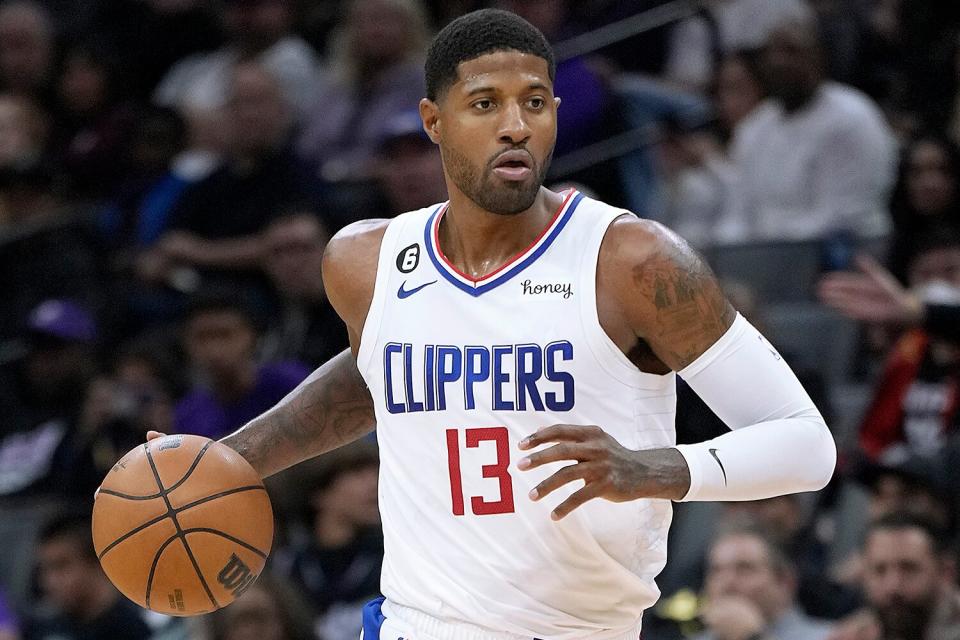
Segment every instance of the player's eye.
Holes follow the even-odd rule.
[[[546,102],[543,98],[539,97],[534,97],[529,100],[528,103],[533,109],[540,110],[545,106]]]
[[[474,108],[480,111],[486,111],[490,110],[493,106],[493,101],[489,99],[482,99],[472,103]]]

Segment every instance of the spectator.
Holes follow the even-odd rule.
[[[125,101],[122,93],[123,83],[118,66],[118,53],[93,39],[70,47],[65,53],[56,88],[59,106],[57,140],[55,152],[57,161],[70,179],[71,192],[75,198],[96,201],[113,194],[123,177],[117,166],[117,159],[129,141],[129,135],[135,114],[130,104]]]
[[[893,226],[892,244],[888,263],[891,270],[902,281],[906,281],[907,263],[918,235],[933,227],[951,224],[960,228],[960,150],[955,143],[940,135],[930,135],[916,138],[903,153],[899,179],[891,200],[891,211]]]
[[[326,298],[321,275],[322,257],[329,235],[316,214],[300,213],[276,219],[265,232],[266,253],[264,267],[280,299],[281,309],[275,313],[262,341],[261,355],[268,360],[298,360],[316,368],[348,346],[346,328]]]
[[[0,6],[0,90],[33,98],[48,106],[51,101],[51,84],[53,80],[53,67],[55,52],[55,34],[50,15],[41,4],[32,0],[5,0]]]
[[[190,302],[185,322],[184,341],[192,369],[199,381],[175,406],[174,432],[197,434],[216,439],[238,428],[274,405],[301,382],[309,372],[305,366],[296,362],[258,364],[255,358],[259,324],[237,291],[210,291],[198,294]]]
[[[932,335],[950,340],[955,343],[960,342],[960,304],[946,304],[923,300],[918,294],[903,287],[892,274],[869,256],[859,256],[856,261],[857,271],[831,273],[826,275],[818,286],[818,298],[825,304],[856,320],[902,328],[922,327]]]
[[[362,441],[317,460],[313,467],[313,477],[305,482],[309,488],[306,494],[313,514],[310,535],[306,542],[278,554],[276,568],[282,575],[288,575],[296,586],[307,595],[321,617],[317,627],[323,640],[337,640],[357,635],[361,608],[366,601],[378,594],[383,550],[383,543],[377,502],[378,458],[376,447],[368,441]]]
[[[786,21],[809,18],[812,13],[804,0],[782,0],[776,3],[765,0],[715,0],[705,3],[706,7],[694,16],[675,23],[670,31],[667,58],[664,70],[664,78],[678,85],[701,91],[706,90],[712,78],[717,76],[719,60],[735,50],[757,49],[764,45],[774,29]]]
[[[726,503],[723,519],[731,523],[740,520],[753,523],[790,558],[795,570],[797,603],[804,612],[815,617],[833,620],[850,613],[861,603],[856,591],[848,586],[839,584],[829,574],[829,559],[830,551],[827,541],[818,529],[819,520],[815,505],[806,503],[800,494],[793,494],[763,500]]]
[[[0,640],[20,640],[18,620],[12,611],[4,596],[2,589],[0,589]]]
[[[717,231],[725,242],[820,239],[842,229],[868,239],[884,235],[889,227],[885,205],[893,178],[895,145],[893,138],[878,109],[866,97],[850,87],[826,81],[821,43],[813,22],[791,22],[776,29],[769,38],[762,62],[771,96],[744,125],[733,145],[732,156],[737,176],[728,210]]]
[[[960,383],[957,366],[960,361],[960,346],[916,328],[904,335],[893,347],[861,426],[859,447],[871,461],[894,464],[915,456],[931,458],[941,452],[947,437],[960,424],[960,409],[955,401]],[[919,298],[935,302],[960,303],[960,232],[946,231],[942,233],[932,233],[921,239],[918,251],[909,266],[910,286]]]
[[[166,75],[155,90],[154,99],[161,105],[176,106],[192,116],[215,125],[215,120],[209,120],[212,115],[227,104],[237,64],[253,62],[260,64],[275,77],[282,96],[297,112],[305,110],[317,89],[318,65],[315,53],[306,42],[292,32],[292,0],[226,0],[223,12],[223,18],[229,42],[214,52],[196,54],[177,63]]]
[[[382,133],[383,124],[393,114],[416,107],[424,93],[422,58],[426,46],[427,28],[426,18],[420,0],[352,0],[347,5],[339,32],[334,38],[329,74],[312,106],[296,149],[317,171],[317,175],[325,182],[368,180],[372,178],[376,147]]]
[[[714,83],[713,102],[717,117],[715,131],[702,126],[689,131],[677,121],[667,121],[660,147],[660,168],[664,183],[664,211],[662,221],[695,246],[706,248],[716,242],[716,227],[724,209],[731,170],[728,155],[730,142],[737,137],[738,132],[764,99],[765,93],[758,56],[750,51],[739,51],[727,55],[721,60]]]
[[[46,148],[49,124],[47,114],[30,98],[8,93],[0,93],[0,171],[14,167],[33,164],[41,159]],[[0,220],[3,216],[0,211]]]
[[[231,605],[210,615],[211,640],[315,640],[316,636],[311,629],[311,612],[300,594],[285,581],[269,574],[263,574]]]
[[[67,300],[47,300],[30,313],[25,338],[25,354],[0,370],[0,415],[6,416],[0,431],[0,496],[43,495],[80,495],[89,500],[100,479],[93,474],[89,460],[83,456],[76,429],[87,381],[94,373],[96,366],[92,350],[97,331],[93,318],[87,310]]]
[[[120,346],[118,354],[110,372],[95,379],[88,385],[84,405],[79,420],[79,436],[89,454],[98,477],[104,477],[118,459],[131,449],[144,441],[147,431],[154,430],[166,433],[172,432],[174,400],[181,385],[176,372],[179,362],[169,354],[174,350],[163,337],[145,336]]]
[[[424,132],[422,122],[417,111],[413,109],[394,115],[385,125],[385,132],[379,147],[380,160],[379,171],[380,183],[386,197],[388,207],[386,213],[390,217],[445,201],[447,197],[442,165],[438,148]]]
[[[276,212],[312,201],[313,197],[306,174],[286,147],[293,119],[276,80],[265,67],[255,62],[236,66],[230,95],[229,118],[223,123],[231,129],[231,148],[222,165],[211,175],[188,188],[171,214],[169,228],[152,250],[144,254],[138,266],[142,277],[153,281],[170,283],[176,288],[196,288],[196,283],[189,285],[178,284],[174,279],[186,269],[198,270],[201,280],[230,277],[246,287],[261,288],[265,285],[255,271],[262,263],[263,245],[260,234]]]
[[[946,536],[924,520],[899,514],[892,514],[874,522],[869,528],[864,548],[865,567],[863,584],[868,604],[867,609],[849,620],[831,636],[829,640],[957,640],[960,636],[960,595],[954,582],[953,563],[949,560],[945,546]]]
[[[224,37],[222,21],[219,16],[220,6],[203,0],[145,0],[138,2],[123,0],[99,0],[95,3],[84,3],[90,16],[87,26],[69,25],[80,32],[104,34],[100,37],[109,39],[123,55],[121,62],[124,68],[129,95],[139,101],[146,101],[165,74],[176,63],[192,55],[210,51],[223,46]]]
[[[38,541],[37,558],[39,582],[46,606],[37,610],[25,621],[23,640],[89,640],[93,639],[128,640],[143,640],[150,636],[151,631],[142,618],[141,609],[119,594],[102,571],[91,541],[91,527],[89,517],[62,516],[48,523],[40,533]]]
[[[99,214],[98,225],[108,257],[109,274],[113,279],[112,288],[119,302],[115,312],[118,332],[123,336],[135,335],[150,324],[173,321],[179,309],[177,294],[140,277],[142,268],[149,274],[151,250],[170,225],[173,213],[187,189],[202,177],[183,155],[187,141],[187,124],[175,110],[164,107],[148,107],[139,112],[130,137],[130,142],[120,160],[125,179],[115,196]]]
[[[58,193],[53,168],[46,163],[32,163],[0,171],[0,291],[4,292],[4,301],[0,308],[0,342],[11,339],[19,332],[29,311],[48,298],[69,296],[95,310],[99,308],[104,295],[102,284],[102,268],[91,228],[83,218],[73,212]]]
[[[709,552],[705,588],[706,601],[702,615],[707,631],[697,640],[739,640],[770,637],[779,640],[821,640],[827,637],[831,627],[828,623],[809,618],[800,611],[795,599],[796,585],[795,572],[790,560],[775,544],[756,531],[734,530],[718,536]]]
[[[726,145],[735,138],[740,127],[755,111],[767,96],[759,50],[744,49],[730,52],[721,59],[714,79],[713,96],[721,139]]]

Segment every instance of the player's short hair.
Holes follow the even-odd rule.
[[[544,36],[538,29],[516,14],[507,11],[494,9],[481,9],[455,19],[440,31],[430,44],[425,61],[425,74],[427,98],[434,101],[458,79],[458,68],[459,64],[493,52],[510,50],[538,56],[548,63],[550,81],[554,81],[556,65],[552,49]]]

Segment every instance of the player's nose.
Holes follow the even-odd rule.
[[[531,129],[520,104],[515,102],[509,102],[501,111],[501,117],[498,135],[499,141],[504,143],[517,144],[524,142],[531,136]]]

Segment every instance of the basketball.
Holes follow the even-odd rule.
[[[272,544],[274,522],[270,500],[257,472],[235,451],[215,441],[195,435],[170,435],[143,443],[126,454],[110,469],[96,495],[92,517],[92,541],[103,570],[120,592],[138,605],[167,615],[188,616],[210,612],[230,603],[247,589],[262,571]]]

